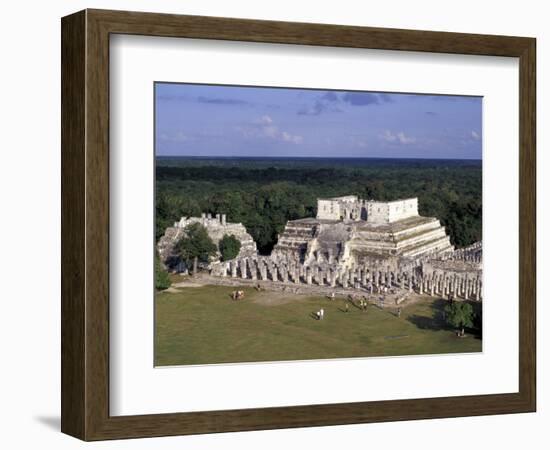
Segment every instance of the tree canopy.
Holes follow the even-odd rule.
[[[155,254],[155,290],[162,290],[166,289],[170,287],[171,283],[169,276],[167,272],[162,265],[159,258],[158,254]]]
[[[480,161],[428,160],[326,159],[243,159],[157,158],[156,175],[156,230],[157,240],[164,232],[165,228],[184,216],[198,216],[202,213],[225,213],[230,222],[241,222],[256,241],[260,253],[269,254],[287,221],[316,216],[317,198],[355,194],[361,198],[382,201],[413,197],[419,197],[419,214],[440,219],[450,236],[452,245],[463,247],[482,239],[482,173]]]
[[[445,310],[446,320],[448,324],[452,326],[461,330],[461,335],[464,335],[464,327],[473,327],[474,313],[472,306],[467,302],[463,302],[453,301],[452,303],[445,306]]]
[[[235,258],[239,253],[241,246],[241,242],[233,235],[229,235],[225,234],[218,244],[220,253],[221,253],[221,257],[222,261],[227,261]]]
[[[199,223],[194,223],[187,226],[184,230],[185,234],[176,245],[177,250],[181,259],[189,266],[197,260],[201,262],[208,262],[211,256],[214,256],[217,252],[217,247],[209,236],[205,227]]]

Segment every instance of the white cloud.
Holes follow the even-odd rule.
[[[383,134],[380,135],[380,138],[385,141],[391,143],[402,144],[407,145],[405,144],[410,144],[416,142],[416,138],[408,136],[406,136],[404,132],[400,131],[396,133],[393,133],[389,130],[385,130]]]
[[[480,136],[476,131],[472,130],[471,133],[471,137],[475,140],[479,140],[480,138]]]
[[[249,125],[244,127],[239,127],[238,130],[247,138],[266,138],[278,141],[296,144],[301,144],[303,141],[303,137],[299,135],[295,135],[287,131],[282,130],[275,124],[273,119],[269,115],[265,115],[260,118]]]
[[[280,132],[278,128],[275,126],[270,125],[268,126],[264,126],[262,129],[265,136],[275,139],[279,136]]]
[[[268,115],[265,115],[261,117],[258,122],[264,124],[268,125],[269,124],[273,123],[273,119]]]
[[[297,144],[301,144],[303,141],[303,137],[301,136],[296,135],[292,135],[285,131],[282,132],[282,137],[283,141],[290,142]]]
[[[176,131],[178,132],[170,133],[161,133],[159,138],[163,141],[168,142],[181,143],[186,142],[190,140],[190,138],[188,135],[181,131]]]
[[[413,143],[417,140],[416,139],[412,137],[408,137],[402,132],[396,133],[400,143],[404,144]]]
[[[351,136],[350,138],[351,144],[355,147],[365,149],[363,148],[368,148],[368,142],[366,138],[362,136]]]

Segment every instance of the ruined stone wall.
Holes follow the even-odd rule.
[[[224,235],[232,235],[241,242],[241,246],[238,257],[250,257],[257,254],[256,244],[252,237],[241,223],[235,223],[227,222],[225,214],[217,214],[213,218],[211,214],[202,213],[201,217],[183,217],[177,222],[175,222],[173,227],[168,227],[158,243],[157,246],[161,260],[166,267],[173,269],[180,267],[179,260],[175,251],[175,246],[185,233],[184,231],[187,226],[195,223],[199,223],[205,227],[210,238],[217,245]]]
[[[370,223],[391,223],[411,217],[418,216],[418,199],[414,198],[387,202],[383,202],[367,200],[362,200],[355,196],[345,196],[326,199],[318,199],[317,204],[317,219],[326,220],[352,220],[356,221],[361,220],[365,220]]]
[[[410,217],[418,216],[418,198],[412,198],[399,201],[389,203],[389,222],[393,222],[404,219]]]
[[[363,202],[358,199],[357,196],[345,196],[343,197],[338,197],[327,199],[318,199],[317,204],[317,219],[328,220],[357,220],[361,219],[361,208]]]
[[[272,252],[271,256],[276,260],[284,260],[290,258],[303,260],[307,251],[309,242],[314,238],[317,231],[317,224],[305,221],[288,221],[283,232],[283,233],[278,236],[278,240]]]
[[[340,204],[338,201],[326,199],[319,199],[317,202],[317,219],[336,220],[340,220],[341,214]]]
[[[367,222],[374,223],[391,223],[411,217],[418,216],[418,199],[416,198],[388,202],[366,201],[365,206],[367,213]]]
[[[389,223],[389,210],[388,203],[382,202],[367,201],[365,206],[367,213],[367,222],[372,223]]]

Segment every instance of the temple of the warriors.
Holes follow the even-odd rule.
[[[306,218],[288,222],[275,247],[272,256],[277,259],[298,258],[307,264],[314,260],[338,261],[344,267],[368,264],[370,260],[391,259],[395,257],[406,257],[415,258],[454,250],[439,219],[419,216],[417,198],[387,202],[381,202],[357,199],[356,195],[326,199],[318,199],[316,218]]]
[[[175,268],[173,247],[189,223],[201,221],[216,244],[224,234],[234,234],[242,243],[240,254],[232,261],[211,261],[210,274],[222,284],[243,283],[264,282],[274,289],[293,289],[297,292],[304,287],[307,292],[347,294],[361,292],[366,296],[382,293],[397,305],[413,293],[454,297],[458,299],[482,300],[482,247],[480,241],[464,249],[455,249],[438,218],[419,216],[418,211],[418,199],[414,198],[384,202],[360,199],[351,195],[317,200],[317,217],[288,221],[271,254],[267,256],[258,254],[255,243],[242,224],[227,223],[224,215],[216,215],[215,219],[205,214],[200,218],[184,218],[166,230],[158,245],[162,260],[169,267]]]

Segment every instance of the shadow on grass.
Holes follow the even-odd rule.
[[[446,323],[444,310],[445,306],[448,302],[443,299],[437,299],[430,305],[431,317],[415,314],[408,317],[406,319],[415,325],[420,329],[437,331],[440,330],[450,330],[454,329]]]
[[[420,329],[437,331],[442,330],[457,332],[455,328],[446,323],[444,307],[448,304],[448,300],[439,299],[430,304],[431,316],[426,316],[414,314],[406,319],[415,325]],[[481,324],[481,305],[474,302],[470,302],[474,308],[474,317],[479,319],[479,323],[477,325],[480,329],[465,328],[466,334],[467,334],[477,339],[482,339]],[[473,323],[476,323],[475,318]]]

